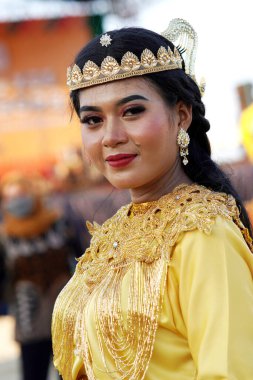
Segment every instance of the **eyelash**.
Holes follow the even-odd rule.
[[[128,116],[134,116],[139,114],[145,111],[145,108],[142,106],[134,106],[130,107],[124,111],[123,116],[127,116],[126,113],[130,112],[133,114]]]
[[[102,120],[103,119],[98,116],[86,116],[81,119],[81,123],[84,124],[88,124],[90,126],[95,126],[95,125],[100,123]],[[95,119],[95,123],[94,121]],[[91,122],[92,121],[94,122]]]
[[[131,107],[130,107],[123,112],[123,116],[128,117],[133,117],[145,111],[145,108],[142,106],[133,106]],[[82,118],[81,121],[82,124],[86,124],[93,127],[101,123],[102,122],[102,118],[98,116],[86,116]],[[126,114],[130,112],[132,114],[128,115]]]

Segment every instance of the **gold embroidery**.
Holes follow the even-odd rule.
[[[90,247],[79,260],[74,276],[60,294],[55,305],[52,328],[54,349],[54,363],[65,380],[71,379],[71,372],[73,365],[74,353],[82,358],[88,379],[95,380],[94,370],[98,367],[93,361],[87,329],[86,312],[93,298],[95,307],[94,312],[98,343],[104,368],[98,369],[105,372],[113,379],[124,380],[122,379],[140,380],[144,378],[152,353],[165,284],[170,251],[184,232],[198,229],[209,235],[217,215],[233,221],[238,225],[251,249],[253,248],[251,238],[241,222],[235,201],[232,197],[225,194],[213,192],[203,187],[195,185],[188,186],[182,185],[169,194],[156,201],[139,204],[131,204],[123,207],[110,219],[101,226],[95,223],[88,226],[93,236]],[[123,313],[121,301],[121,290],[123,278],[128,275],[130,279],[127,312]],[[106,360],[104,346],[113,360],[115,371],[111,371]]]

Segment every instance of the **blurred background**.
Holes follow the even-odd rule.
[[[102,222],[116,211],[123,204],[129,201],[129,193],[113,189],[83,158],[79,124],[69,105],[67,89],[65,83],[67,68],[80,48],[94,36],[111,29],[135,25],[161,32],[166,28],[170,20],[175,17],[185,18],[193,25],[199,37],[196,64],[196,76],[199,81],[204,76],[206,83],[206,90],[203,100],[206,106],[207,117],[211,123],[210,138],[214,158],[227,172],[242,198],[253,221],[253,54],[251,50],[251,34],[252,16],[250,0],[231,1],[205,0],[95,0],[84,1],[49,0],[0,0],[0,183],[13,182],[13,177],[22,175],[32,181],[36,195],[47,209],[54,210],[68,225],[66,234],[70,234],[75,241],[75,252],[71,252],[72,257],[79,257],[90,242],[85,223],[87,219]],[[0,379],[21,380],[20,345],[15,342],[14,320],[11,316],[12,304],[5,289],[9,279],[6,258],[9,245],[3,239],[0,260]],[[50,364],[48,380],[56,380],[56,374]],[[4,207],[0,207],[0,223],[5,223]],[[12,196],[7,192],[1,195],[1,202],[4,206],[4,199]],[[70,258],[70,274],[75,265]]]

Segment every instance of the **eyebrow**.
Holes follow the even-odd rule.
[[[125,104],[131,101],[136,100],[143,100],[148,101],[148,99],[141,95],[137,95],[137,94],[135,95],[131,95],[124,98],[120,100],[115,104],[118,106],[120,106]]]
[[[120,106],[125,104],[131,101],[136,100],[143,100],[147,101],[149,100],[145,97],[141,95],[135,94],[137,95],[131,95],[124,98],[123,98],[116,103],[116,106]],[[83,105],[85,106],[80,107],[79,113],[87,111],[91,111],[98,112],[102,110],[100,107],[94,106],[87,106]]]
[[[87,111],[93,111],[97,112],[101,111],[101,108],[94,106],[83,106],[81,107],[80,108],[79,113]]]

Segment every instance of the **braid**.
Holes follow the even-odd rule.
[[[192,121],[188,131],[190,138],[190,143],[188,148],[189,154],[189,163],[183,166],[183,170],[192,181],[218,192],[223,192],[233,196],[240,211],[240,218],[246,228],[247,227],[252,238],[253,236],[251,225],[246,210],[240,197],[232,185],[229,178],[211,158],[211,148],[207,133],[210,128],[209,122],[205,117],[205,107],[202,101],[199,89],[195,82],[181,70],[178,70],[177,73],[165,72],[167,73],[157,73],[149,75],[148,79],[157,86],[162,96],[170,106],[176,105],[177,102],[181,100],[186,104],[192,106]]]

